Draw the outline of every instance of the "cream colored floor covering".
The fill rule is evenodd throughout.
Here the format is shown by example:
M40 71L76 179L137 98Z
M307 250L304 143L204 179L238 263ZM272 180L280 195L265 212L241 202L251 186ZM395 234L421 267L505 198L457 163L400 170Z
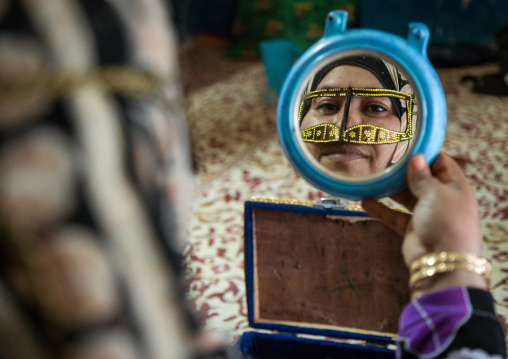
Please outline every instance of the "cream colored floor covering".
M190 282L189 298L194 301L207 328L220 328L235 337L248 328L245 297L243 244L243 214L244 202L253 196L265 196L301 199L316 199L323 194L298 177L284 156L278 142L276 130L275 105L265 105L260 98L265 89L264 73L261 63L244 63L231 74L222 68L222 80L217 82L209 81L202 87L194 86L189 90L187 115L193 141L197 168L195 199L192 204L193 214L189 228L189 241L186 252L187 275ZM493 272L491 287L500 315L508 319L508 177L508 165L506 143L508 136L508 98L472 94L469 88L459 82L464 74L480 75L497 69L492 64L458 69L443 69L438 71L445 90L448 108L448 121L446 138L443 150L466 161L465 170L475 189L481 209L485 256L492 260Z

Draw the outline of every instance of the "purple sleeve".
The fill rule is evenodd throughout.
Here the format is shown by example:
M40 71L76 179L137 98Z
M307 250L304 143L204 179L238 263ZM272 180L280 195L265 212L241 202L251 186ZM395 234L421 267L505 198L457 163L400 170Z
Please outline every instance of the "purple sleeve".
M490 358L505 357L505 342L500 323L495 313L492 298L488 292L464 287L456 287L430 293L412 301L404 310L400 319L397 358L460 358L463 350L475 350L484 353L480 358Z

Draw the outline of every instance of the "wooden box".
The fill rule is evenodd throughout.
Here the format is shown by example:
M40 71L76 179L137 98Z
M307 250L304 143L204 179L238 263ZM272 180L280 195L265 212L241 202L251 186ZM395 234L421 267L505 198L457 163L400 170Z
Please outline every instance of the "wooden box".
M408 273L401 255L402 237L384 224L370 218L364 212L344 210L315 208L307 206L249 201L245 203L245 266L249 325L253 328L266 330L245 332L238 341L237 348L245 357L256 359L313 358L394 358L394 338L398 328L398 319L403 307L409 302Z

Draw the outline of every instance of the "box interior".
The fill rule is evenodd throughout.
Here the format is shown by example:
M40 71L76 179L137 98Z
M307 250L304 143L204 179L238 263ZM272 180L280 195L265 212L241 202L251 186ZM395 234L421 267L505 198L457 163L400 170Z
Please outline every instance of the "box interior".
M317 328L325 331L334 330L393 337L397 331L399 315L409 300L408 273L401 255L402 237L394 231L379 221L363 217L351 216L336 216L319 213L310 213L275 210L263 208L252 208L252 308L253 323L286 325L297 328Z

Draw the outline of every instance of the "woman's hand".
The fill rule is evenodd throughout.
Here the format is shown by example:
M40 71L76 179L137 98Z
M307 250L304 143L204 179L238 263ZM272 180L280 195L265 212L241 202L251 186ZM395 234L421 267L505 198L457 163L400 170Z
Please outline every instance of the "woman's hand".
M376 201L369 199L362 201L362 205L368 214L383 221L400 233L404 236L402 252L406 265L428 253L446 251L454 251L472 253L480 256L482 249L480 222L477 202L473 191L467 179L458 164L450 157L440 152L430 168L422 155L417 154L409 161L407 176L409 189L392 198L413 212L413 216L393 210ZM425 290L430 290L459 285L473 286L486 289L487 285L485 280L476 273L465 271L454 271L437 276L431 281L427 282Z

